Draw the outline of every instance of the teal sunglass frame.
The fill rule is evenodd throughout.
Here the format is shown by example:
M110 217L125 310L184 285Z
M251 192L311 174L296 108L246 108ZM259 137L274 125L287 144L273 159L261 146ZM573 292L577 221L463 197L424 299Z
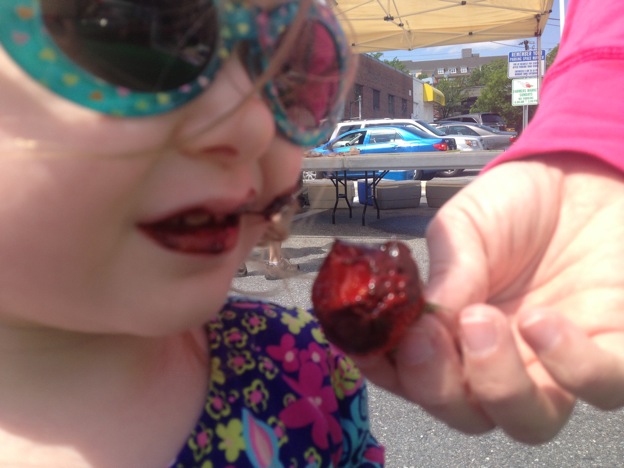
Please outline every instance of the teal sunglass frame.
M178 55L168 61L153 61L158 69L148 69L145 76L154 76L154 82L136 86L132 79L139 66L133 70L133 57L155 57L159 49L153 45L140 48L133 42L109 44L105 40L94 43L99 49L86 48L86 54L96 50L104 56L103 74L88 68L63 46L64 37L50 33L56 23L69 18L72 22L70 31L80 28L90 17L73 12L66 18L52 14L74 3L67 0L0 0L0 45L19 66L34 79L55 93L79 105L104 114L121 117L140 117L158 115L178 108L194 99L207 89L222 65L239 45L243 45L246 68L252 77L257 78L270 67L272 55L278 51L282 40L298 14L302 4L298 1L289 1L269 10L234 0L193 0L189 2L196 10L206 5L205 20L183 45L198 57L180 60L182 47L175 50ZM288 56L263 87L263 94L273 113L279 133L300 146L313 147L325 140L343 111L343 98L348 80L351 58L345 35L329 7L309 2L299 37ZM114 17L96 17L95 27L103 30L113 22ZM140 0L124 2L139 11L145 9ZM74 36L69 42L82 47L82 36ZM118 76L106 76L106 70L120 68ZM106 53L117 63L107 68ZM115 4L107 0L99 0L98 5Z

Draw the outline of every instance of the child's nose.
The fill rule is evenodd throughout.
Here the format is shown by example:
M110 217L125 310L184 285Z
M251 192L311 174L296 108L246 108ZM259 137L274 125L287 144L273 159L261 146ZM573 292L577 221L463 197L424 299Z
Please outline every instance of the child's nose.
M273 115L256 86L238 58L232 57L225 63L205 92L183 110L185 114L177 130L176 139L183 154L192 157L219 157L226 163L238 163L248 159L257 158L264 154L276 135L276 129Z

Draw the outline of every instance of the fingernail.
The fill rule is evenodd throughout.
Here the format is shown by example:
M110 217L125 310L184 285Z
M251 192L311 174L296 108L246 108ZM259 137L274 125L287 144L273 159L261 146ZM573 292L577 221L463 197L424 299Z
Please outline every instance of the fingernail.
M520 327L523 331L523 337L534 350L540 352L544 352L549 350L561 339L561 334L554 318L540 313L535 313L529 318L521 323Z
M492 317L482 311L468 311L463 313L460 320L463 339L464 344L467 350L475 354L486 354L493 351L496 347L497 341L497 332L496 325Z
M413 329L415 330L410 331L408 338L404 342L409 343L403 347L401 354L402 358L407 365L420 365L430 360L434 354L434 349L431 337L424 330Z

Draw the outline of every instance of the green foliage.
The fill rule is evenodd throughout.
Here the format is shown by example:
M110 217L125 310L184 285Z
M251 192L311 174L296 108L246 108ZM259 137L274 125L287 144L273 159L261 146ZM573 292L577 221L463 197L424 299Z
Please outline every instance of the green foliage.
M384 60L385 61L383 62L387 64L398 70L409 74L409 70L405 65L404 63L400 61L397 57L396 57L391 60L392 61Z
M507 77L508 71L508 62L504 59L496 59L482 67L478 75L474 73L474 84L483 86L479 97L471 109L471 112L495 112L501 115L507 123L508 127L520 129L522 125L522 107L518 106L512 106L511 100L512 88L512 81Z
M462 102L467 96L467 92L466 79L462 77L457 79L448 79L444 78L439 80L436 88L444 94L445 98L445 106L440 111L440 118L442 119L446 117L461 113L462 113Z
M555 59L558 52L559 45L558 45L550 51L546 56L546 69L547 69L551 66Z
M403 63L396 57L389 61L389 60L382 59L383 53L379 52L375 52L366 54L371 57L381 61L386 64L402 72L409 74L409 70L404 63Z

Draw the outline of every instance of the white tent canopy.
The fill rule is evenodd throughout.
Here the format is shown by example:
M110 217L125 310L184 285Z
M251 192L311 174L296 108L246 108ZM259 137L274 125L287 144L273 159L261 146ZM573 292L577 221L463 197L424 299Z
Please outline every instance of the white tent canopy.
M378 52L481 42L497 41L542 36L554 0L335 0L334 7L356 53Z

